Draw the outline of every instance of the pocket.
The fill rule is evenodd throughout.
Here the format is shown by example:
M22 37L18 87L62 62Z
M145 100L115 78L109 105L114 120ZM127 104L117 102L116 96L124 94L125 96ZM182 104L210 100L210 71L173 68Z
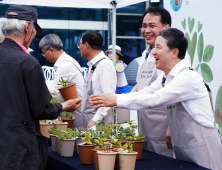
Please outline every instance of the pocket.
M39 166L39 170L44 170L46 166L48 154L48 138L47 138L43 136L37 136L38 143L39 147L39 164L40 162Z

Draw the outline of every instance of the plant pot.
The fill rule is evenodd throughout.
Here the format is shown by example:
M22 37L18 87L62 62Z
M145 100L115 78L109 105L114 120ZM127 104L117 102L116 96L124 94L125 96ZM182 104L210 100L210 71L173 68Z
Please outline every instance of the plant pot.
M101 151L103 152L99 153L101 152L97 152L99 165L99 170L113 170L114 168L116 156L117 152L112 151L108 152Z
M61 131L67 129L68 123L67 122L65 123L55 123L54 126L56 129L56 125L59 125L59 128Z
M58 89L60 92L64 100L66 101L70 99L74 99L78 98L78 96L76 88L76 83L70 83L72 84L68 84L67 86L62 87Z
M57 143L57 138L59 138L55 135L50 134L51 138L52 150L54 152L58 152Z
M61 118L63 122L67 122L68 124L67 128L75 129L74 128L74 123L75 119L71 119L67 117L61 117Z
M60 150L61 156L66 157L71 157L73 156L75 141L75 139L63 139L61 140L60 141Z
M79 150L77 144L84 142L86 142L80 138L76 138L75 147L75 149L74 149L77 154L79 154Z
M98 149L97 150L93 149L92 148L94 161L95 170L99 170L98 156L97 153L98 150L100 151L102 151L102 149Z
M134 151L132 151L129 153L118 152L119 158L119 162L120 170L133 170L135 169L136 157L138 153Z
M93 162L93 153L92 149L94 149L95 144L89 145L83 145L77 144L79 151L79 156L81 165L82 164L92 164Z
M144 140L139 140L141 141L134 140L133 147L133 151L134 151L138 152L137 158L135 159L142 159L143 146Z
M57 148L58 154L62 154L60 152L60 140L57 136Z
M48 138L50 138L50 134L48 133L48 129L52 126L54 126L52 124L48 124L40 123L40 131L42 135Z

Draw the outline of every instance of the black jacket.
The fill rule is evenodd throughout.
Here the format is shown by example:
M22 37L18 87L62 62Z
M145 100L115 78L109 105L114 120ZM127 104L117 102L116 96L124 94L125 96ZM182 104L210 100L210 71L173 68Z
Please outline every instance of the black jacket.
M33 56L22 51L15 41L6 38L0 47L0 170L40 170L44 169L47 159L47 139L40 134L39 120L44 119L54 119L58 116L62 109L60 104L50 104L51 96L46 86L42 69L40 65Z

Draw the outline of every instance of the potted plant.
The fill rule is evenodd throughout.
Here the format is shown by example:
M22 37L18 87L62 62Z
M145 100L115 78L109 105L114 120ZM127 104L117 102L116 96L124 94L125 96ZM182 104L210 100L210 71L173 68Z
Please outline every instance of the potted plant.
M133 151L134 151L138 152L136 160L137 159L142 159L142 155L143 149L144 140L141 139L145 138L145 135L144 137L142 133L140 134L136 134L138 135L131 134L133 138L134 143L133 146Z
M74 99L78 98L78 96L76 87L76 83L71 83L71 81L69 81L69 77L67 80L63 79L63 77L61 77L60 81L59 79L60 84L59 82L58 85L62 85L62 87L58 89L60 92L64 100L66 101L70 99Z
M62 122L64 121L58 119L54 121L54 127L57 127L58 124L60 126L58 126L61 131L67 129L68 125L68 123L66 122Z
M50 135L51 139L52 147L52 151L54 152L58 152L57 141L58 136L57 135L59 134L60 130L58 127L59 126L58 124L56 128L53 126L52 125L48 131Z
M39 121L40 123L40 131L42 135L48 138L50 138L50 133L49 135L48 129L52 126L52 122L45 120L41 120Z
M70 128L66 128L68 129L61 131L60 135L59 133L60 145L60 152L61 156L68 157L72 157L73 155L76 137L76 133Z
M65 112L60 114L65 117L61 117L61 119L64 121L62 122L67 122L68 123L68 127L66 128L70 128L73 129L74 127L74 123L75 119L74 118L75 114L67 113L69 112Z
M117 152L112 151L111 145L113 145L107 141L107 138L100 138L99 140L95 139L95 142L100 145L95 148L98 149L96 153L94 150L94 159L95 169L98 170L113 170L114 168L116 156Z
M126 138L126 142L123 146L121 143L119 144L121 149L123 150L118 151L119 167L116 167L116 169L125 170L134 170L135 168L136 159L138 152L133 151L133 145L134 141L132 141L133 137L131 136L130 136Z
M74 131L76 131L77 135L76 138L75 147L75 151L78 155L79 154L79 150L77 144L85 142L85 140L80 139L85 136L85 131L86 133L87 129L83 127L79 127L79 129L75 128Z
M85 141L85 142L77 144L79 151L80 163L83 164L92 164L93 162L93 153L92 149L94 148L95 144L92 143L92 141L94 138L95 137L90 137L90 133L89 132L85 132L85 137L80 138Z

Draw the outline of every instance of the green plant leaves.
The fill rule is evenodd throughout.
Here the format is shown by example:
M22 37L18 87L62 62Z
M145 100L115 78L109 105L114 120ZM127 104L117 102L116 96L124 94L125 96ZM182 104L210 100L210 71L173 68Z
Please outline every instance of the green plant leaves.
M212 58L214 50L214 46L210 45L207 45L205 48L203 57L203 61L205 62L209 62Z
M200 66L200 64L198 64L196 68L196 71L198 71Z
M202 28L202 23L201 25L200 21L198 21L198 31L199 33Z
M194 18L192 20L189 16L188 20L189 32L191 33L193 29L195 21Z
M215 120L217 124L218 122L220 131L221 133L222 131L222 119L221 121L222 117L222 109L221 111L222 103L222 86L220 86L219 90L218 90L216 99L215 108ZM221 140L222 138L222 133L220 134Z
M207 64L203 63L201 65L201 73L205 81L209 83L210 82L213 80L213 76L212 72L210 68Z
M184 30L186 29L186 20L185 17L183 21L181 21L181 24Z
M187 37L188 43L188 54L190 55L191 61L191 66L193 63L193 61L196 48L197 37L197 33L195 31L192 38L192 39L191 41L188 33L185 34L186 39Z
M204 44L203 35L202 32L199 36L198 43L198 48L197 46L198 52L198 57L200 63L202 60L203 52Z

